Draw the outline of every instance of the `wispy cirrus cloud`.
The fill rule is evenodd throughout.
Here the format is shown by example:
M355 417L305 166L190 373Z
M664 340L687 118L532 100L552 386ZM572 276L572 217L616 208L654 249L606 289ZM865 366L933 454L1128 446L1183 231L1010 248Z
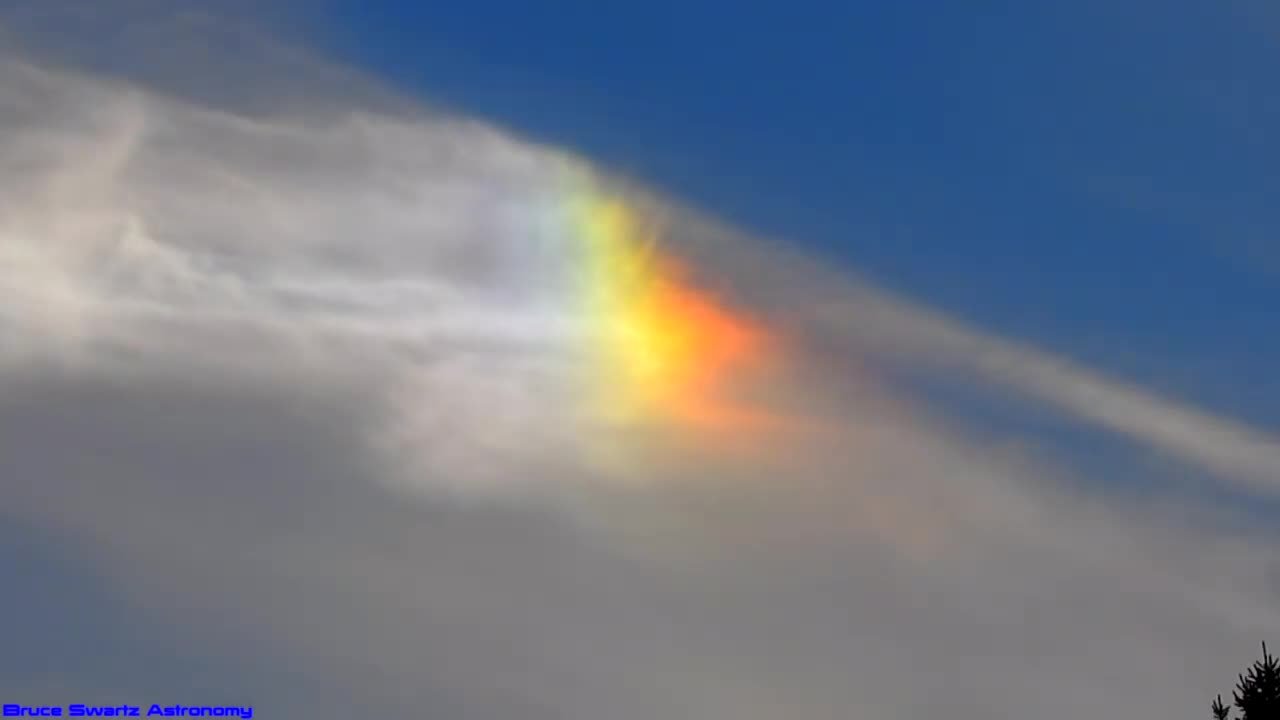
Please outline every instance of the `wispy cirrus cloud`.
M170 63L187 90L176 96L167 83L73 72L27 54L0 61L0 167L10 179L0 191L0 459L7 516L39 525L110 579L111 594L140 615L144 633L168 627L183 646L246 658L254 673L287 663L299 669L266 687L222 668L210 683L287 716L327 708L484 717L846 717L851 713L905 718L942 709L965 718L1017 709L1042 717L1186 711L1224 681L1216 672L1280 622L1273 536L1181 522L1196 506L1143 507L1071 490L1075 471L1037 455L1035 434L991 438L937 414L876 364L965 371L1261 495L1275 491L1276 439L1266 432L1107 378L1011 339L995 337L617 181L552 148L537 147L473 120L365 102L377 92L316 80L337 75L317 64L290 65L289 82L310 90L273 108L269 68L240 100L201 93L202 62ZM580 238L559 211L582 188L564 182L566 171L662 225L658 248L688 264L691 283L715 302L766 325L783 343L782 366L749 396L801 429L740 444L700 443L696 430L662 422L616 427L585 411L579 396L593 356L579 290ZM46 674L88 689L119 682L52 657ZM122 649L121 664L145 669L149 651ZM31 622L56 634L57 611Z

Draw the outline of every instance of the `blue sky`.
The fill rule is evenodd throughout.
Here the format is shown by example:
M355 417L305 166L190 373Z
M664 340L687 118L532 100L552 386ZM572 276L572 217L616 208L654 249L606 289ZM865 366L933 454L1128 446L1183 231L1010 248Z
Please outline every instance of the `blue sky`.
M603 6L593 2L368 3L330 0L305 21L308 32L336 55L423 97L492 120L530 136L573 148L755 232L781 237L859 269L876 281L1000 332L1012 334L1157 389L1274 427L1280 423L1280 386L1269 377L1280 359L1276 333L1260 332L1280 310L1280 253L1274 246L1277 142L1269 131L1280 121L1280 105L1269 74L1280 54L1280 18L1260 3L1234 2L920 3L806 3L652 2Z

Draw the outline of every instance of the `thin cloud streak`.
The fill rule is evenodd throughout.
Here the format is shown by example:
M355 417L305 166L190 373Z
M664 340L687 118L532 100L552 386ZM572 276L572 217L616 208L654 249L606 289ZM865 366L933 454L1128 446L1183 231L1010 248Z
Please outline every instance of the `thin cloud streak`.
M1280 440L1261 429L1164 398L1032 348L975 331L952 320L875 295L863 295L853 301L843 320L829 315L831 326L856 333L870 329L869 339L886 344L916 361L951 363L979 373L990 382L1014 387L1078 418L1127 437L1170 456L1212 472L1250 491L1274 494L1280 491ZM865 323L847 318L871 315Z
M763 278L740 291L768 309L780 325L792 327L798 337L816 339L818 347L853 356L882 356L900 364L937 370L957 370L988 383L1020 391L1059 412L1114 433L1167 456L1212 473L1246 491L1272 495L1280 491L1280 438L1270 431L1161 396L1025 344L986 333L961 320L879 289L867 279L822 267L776 243L744 243L736 230L700 219L685 211L698 230L690 232L686 247L706 265L730 263L739 277ZM784 267L786 280L771 287L767 279L781 274Z

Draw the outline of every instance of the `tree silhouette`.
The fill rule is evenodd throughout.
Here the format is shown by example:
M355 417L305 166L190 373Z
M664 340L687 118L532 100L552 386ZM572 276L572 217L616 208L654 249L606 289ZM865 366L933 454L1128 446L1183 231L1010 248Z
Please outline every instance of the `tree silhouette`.
M1228 707L1224 705L1220 693L1211 705L1214 720L1228 720L1230 711Z
M1267 651L1266 644L1262 643L1263 657L1252 665L1247 672L1238 676L1238 682L1233 695L1234 705L1240 714L1240 720L1280 720L1280 662ZM1229 720L1229 708L1223 702L1220 694L1211 705L1214 720Z

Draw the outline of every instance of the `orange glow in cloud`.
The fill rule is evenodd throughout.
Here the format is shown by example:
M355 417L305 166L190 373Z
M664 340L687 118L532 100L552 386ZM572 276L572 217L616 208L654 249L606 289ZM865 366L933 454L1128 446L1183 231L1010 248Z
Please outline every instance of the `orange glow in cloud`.
M588 200L580 203L578 219L587 244L586 289L595 354L599 359L596 394L599 406L610 419L625 421L660 419L695 428L723 431L751 429L766 418L745 405L737 395L745 381L768 365L776 344L758 323L694 286L683 266L657 248L657 228L619 200Z

